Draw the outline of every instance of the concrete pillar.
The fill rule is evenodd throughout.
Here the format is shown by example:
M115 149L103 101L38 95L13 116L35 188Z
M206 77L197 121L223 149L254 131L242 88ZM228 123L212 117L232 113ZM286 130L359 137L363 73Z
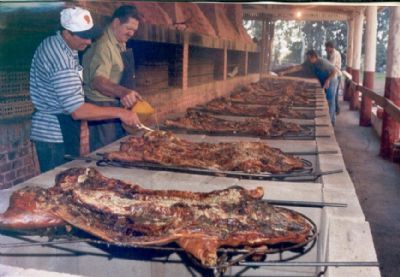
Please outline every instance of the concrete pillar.
M353 53L352 68L352 72L353 81L358 84L360 79L361 52L362 48L362 41L363 23L364 17L362 9L359 14L355 17L354 30L354 44ZM350 103L350 110L357 110L360 104L359 101L359 91L353 91L351 96Z
M384 96L392 101L398 106L400 106L400 6L390 7L389 35L386 62L387 60L387 67L385 85L385 94ZM384 110L383 119L380 154L383 158L392 158L392 147L394 142L400 138L400 124L390 117L388 113Z
M347 51L346 66L346 70L350 75L352 72L352 67L353 51L353 47L354 27L354 20L353 18L347 21L348 32L347 35ZM350 91L348 87L345 82L345 87L343 99L346 101L350 101Z
M348 32L347 35L347 53L346 66L346 70L351 74L352 63L353 55L353 46L354 28L354 18L353 18L347 21Z
M363 86L368 88L373 89L374 85L374 81L376 58L376 47L377 25L377 6L369 6L366 10L366 32L364 46L365 44L365 54L364 71ZM360 113L360 126L370 126L371 124L372 100L364 95L362 97Z
M189 58L189 39L187 34L185 34L184 37L183 47L182 60L182 89L185 90L188 88L188 76Z

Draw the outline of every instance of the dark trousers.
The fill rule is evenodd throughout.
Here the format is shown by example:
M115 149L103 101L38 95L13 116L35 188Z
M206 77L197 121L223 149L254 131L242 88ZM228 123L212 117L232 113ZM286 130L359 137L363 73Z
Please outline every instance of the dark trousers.
M93 121L88 121L89 129L89 136L90 152L94 151L119 139L126 135L126 133L122 127L121 121L118 119L109 119L111 120ZM119 102L115 101L116 102L98 102L87 100L90 103L94 104L98 106L107 107L119 107Z
M65 151L63 143L54 143L46 142L34 141L39 162L40 168L41 173L48 171L66 162L64 158Z

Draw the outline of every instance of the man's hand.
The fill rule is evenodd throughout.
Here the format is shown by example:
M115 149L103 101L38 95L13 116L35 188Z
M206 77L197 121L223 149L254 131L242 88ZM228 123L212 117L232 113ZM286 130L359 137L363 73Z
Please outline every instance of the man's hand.
M140 94L133 90L130 91L130 92L121 98L121 102L123 106L127 108L131 108L138 100L142 100L142 98L140 95Z
M136 113L130 111L130 110L120 109L122 110L120 115L119 117L122 122L129 126L134 127L141 123Z
M328 79L327 79L324 84L323 88L326 89L328 89L330 84L330 80Z
M285 73L283 70L282 72L278 72L277 75L281 77L282 75L283 77Z

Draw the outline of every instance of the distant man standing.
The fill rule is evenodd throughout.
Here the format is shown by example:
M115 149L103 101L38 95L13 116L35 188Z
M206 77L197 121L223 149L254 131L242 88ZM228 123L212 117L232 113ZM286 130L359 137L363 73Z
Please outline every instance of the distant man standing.
M126 43L134 34L137 30L139 25L139 17L136 8L130 5L124 5L116 9L112 16L111 22L100 39L94 43L83 56L84 77L84 86L86 101L101 106L107 106L120 107L131 108L141 97L135 90L135 84L134 59L132 49L126 49ZM116 140L126 135L119 120L108 120L99 122L92 122L89 124L90 136L90 147L91 151L95 150Z
M283 70L278 73L279 76L282 76L288 73L304 70L310 69L318 79L321 85L325 90L326 98L328 102L330 118L333 126L335 125L336 118L335 105L335 95L337 88L337 80L336 76L337 74L337 70L328 60L318 57L316 50L309 50L306 54L307 60L303 64L297 65L292 66Z
M341 60L341 56L338 50L335 49L335 44L331 41L327 41L325 44L327 55L328 60L335 66L338 71L337 75L338 83L336 94L335 96L336 114L340 114L339 99L339 91L341 83L341 67L342 65Z

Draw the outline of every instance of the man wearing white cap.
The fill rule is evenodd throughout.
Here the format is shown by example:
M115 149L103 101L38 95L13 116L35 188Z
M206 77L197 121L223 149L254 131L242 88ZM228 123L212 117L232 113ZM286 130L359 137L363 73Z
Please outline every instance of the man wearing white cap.
M64 163L64 154L79 155L80 133L80 125L79 120L100 120L118 118L127 125L134 126L140 123L136 114L121 108L107 107L100 107L84 102L84 96L82 84L82 68L79 63L78 51L83 51L99 33L93 22L90 12L78 7L62 9L60 19L61 29L57 34L47 38L38 46L32 61L30 73L30 93L35 109L32 119L31 140L35 143L41 170L44 172Z

